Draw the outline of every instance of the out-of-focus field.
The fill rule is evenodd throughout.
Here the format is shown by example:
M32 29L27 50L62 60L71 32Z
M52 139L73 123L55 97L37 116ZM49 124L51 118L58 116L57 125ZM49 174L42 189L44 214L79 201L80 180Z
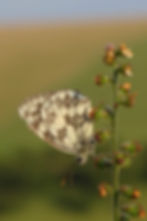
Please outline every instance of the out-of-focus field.
M72 161L71 157L66 156L51 149L30 132L26 128L24 124L17 116L17 107L25 98L38 93L53 89L68 88L75 88L80 90L92 98L94 103L97 101L110 100L112 95L107 96L107 89L98 89L94 84L94 76L98 73L104 71L110 71L101 61L101 59L105 45L110 42L119 43L125 42L133 49L135 56L133 60L134 72L134 77L132 80L134 86L134 90L138 91L138 99L135 107L131 110L122 110L119 117L121 138L127 138L140 139L145 145L147 142L147 119L146 115L147 111L147 89L146 85L147 79L147 64L146 59L147 53L147 21L135 21L104 22L98 23L63 25L55 25L12 27L0 27L0 108L0 148L0 219L3 221L22 220L50 220L57 221L61 219L65 220L103 220L110 220L109 215L109 202L101 202L96 193L96 183L99 178L95 178L97 171L94 171L91 175L92 167L90 164L85 168L81 169L76 179L77 185L69 187L61 188L59 184L62 176L65 172ZM136 160L137 169L130 171L133 175L131 181L135 184L139 184L144 190L144 195L143 199L147 204L146 191L147 180L146 175L147 171L145 157L146 150L137 162ZM107 207L108 213L102 213ZM124 176L129 176L128 170Z

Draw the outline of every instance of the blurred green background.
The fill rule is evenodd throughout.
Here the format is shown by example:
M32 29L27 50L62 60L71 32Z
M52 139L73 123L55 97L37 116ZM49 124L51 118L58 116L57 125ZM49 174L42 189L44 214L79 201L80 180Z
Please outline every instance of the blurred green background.
M101 101L110 100L111 96L109 87L98 89L94 84L94 78L97 73L105 71L106 73L110 71L102 62L103 51L107 43L111 43L120 44L125 42L134 52L135 56L132 62L133 64L134 78L131 79L135 90L138 94L136 106L132 109L128 110L124 109L120 111L119 120L119 129L120 139L130 139L141 140L145 147L143 152L135 161L132 167L123 171L122 178L122 182L131 182L134 186L143 189L142 200L147 205L147 165L146 161L147 151L146 147L147 141L147 119L146 115L147 111L147 101L146 97L147 93L147 64L146 60L147 54L147 21L144 19L140 19L128 20L81 23L77 23L62 25L19 25L12 27L4 26L0 28L0 123L0 214L0 221L21 221L26 220L30 221L51 220L56 221L61 220L94 220L110 220L111 208L111 198L103 200L99 198L97 191L97 185L100 180L110 179L112 173L105 171L102 173L96 169L89 163L83 168L75 166L74 171L74 182L67 186L61 188L61 181L63 176L68 173L73 163L72 157L57 152L39 139L27 129L24 123L18 118L17 109L19 105L26 97L53 89L70 88L78 89L92 99L93 103Z

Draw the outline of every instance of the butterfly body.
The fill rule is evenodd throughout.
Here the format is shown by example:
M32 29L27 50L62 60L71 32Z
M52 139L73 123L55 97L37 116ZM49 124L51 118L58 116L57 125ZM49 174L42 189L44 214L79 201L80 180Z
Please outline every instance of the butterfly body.
M49 93L33 97L25 102L20 106L19 111L20 116L24 119L31 130L42 139L51 145L55 148L63 152L75 155L78 157L80 156L86 159L90 155L94 152L94 132L93 123L88 116L92 108L90 100L85 96L78 92L74 90L62 90L51 93Z

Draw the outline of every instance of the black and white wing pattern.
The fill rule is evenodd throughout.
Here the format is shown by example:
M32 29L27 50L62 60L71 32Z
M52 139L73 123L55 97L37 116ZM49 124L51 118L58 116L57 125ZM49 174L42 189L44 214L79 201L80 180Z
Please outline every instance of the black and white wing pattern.
M92 109L92 105L89 99L85 96L78 92L74 90L62 90L51 93L36 96L28 100L21 105L19 109L19 114L21 118L23 118L31 130L42 139L48 143L55 148L63 152L75 155L80 158L82 158L83 162L87 160L88 156L93 154L95 148L94 141L94 128L93 123L89 117L89 113Z

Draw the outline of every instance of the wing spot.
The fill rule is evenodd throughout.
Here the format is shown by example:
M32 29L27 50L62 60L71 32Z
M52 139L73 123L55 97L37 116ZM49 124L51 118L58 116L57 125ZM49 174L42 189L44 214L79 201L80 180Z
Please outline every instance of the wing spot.
M61 128L63 129L59 129L58 132L58 139L61 141L64 139L67 134L67 129L65 128Z
M85 122L85 121L82 115L76 114L72 117L66 114L64 117L67 124L71 125L76 128L81 127Z
M52 132L50 132L47 130L43 132L43 137L44 135L45 140L53 142L51 141L54 141L54 136L50 133Z

